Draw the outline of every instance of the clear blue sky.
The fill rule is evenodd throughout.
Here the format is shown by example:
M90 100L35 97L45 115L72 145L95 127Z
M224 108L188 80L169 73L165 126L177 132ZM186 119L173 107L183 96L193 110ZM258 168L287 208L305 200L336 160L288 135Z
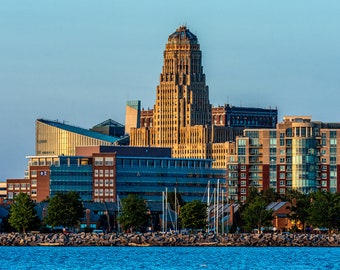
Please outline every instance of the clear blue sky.
M65 120L72 125L88 128L109 118L124 123L126 100L141 99L143 108L152 107L155 100L155 92L162 66L163 53L168 36L184 23L198 37L203 55L204 70L210 90L210 100L213 105L228 103L239 106L278 107L280 121L284 115L311 115L313 119L328 122L340 122L340 30L340 1L298 0L275 1L271 0L197 1L162 1L158 0L130 1L103 0L99 1L33 0L2 0L0 7L0 106L1 128L0 153L0 180L23 177L27 162L25 156L35 154L35 119L41 118Z

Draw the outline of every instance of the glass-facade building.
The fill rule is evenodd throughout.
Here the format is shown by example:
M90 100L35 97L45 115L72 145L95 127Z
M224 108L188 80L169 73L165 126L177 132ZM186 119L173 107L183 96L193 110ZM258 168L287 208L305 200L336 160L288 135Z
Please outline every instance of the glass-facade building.
M92 201L92 160L85 157L67 156L59 156L59 164L51 165L50 168L50 196L52 197L58 192L64 192L73 191L78 192L80 196L83 201Z
M121 138L115 137L89 130L78 127L73 126L63 123L57 121L53 121L42 119L36 119L36 155L58 155L72 156L76 155L76 146L104 145L108 145L119 144L119 141L124 140Z
M163 158L141 157L123 157L117 156L116 163L117 183L117 195L121 198L125 197L129 194L135 194L140 196L149 201L158 202L162 202L162 192L166 191L171 192L175 191L181 194L182 198L187 202L195 200L206 201L208 183L210 183L211 189L215 188L219 179L221 183L221 187L225 190L225 184L226 170L220 169L212 169L212 160L186 159Z

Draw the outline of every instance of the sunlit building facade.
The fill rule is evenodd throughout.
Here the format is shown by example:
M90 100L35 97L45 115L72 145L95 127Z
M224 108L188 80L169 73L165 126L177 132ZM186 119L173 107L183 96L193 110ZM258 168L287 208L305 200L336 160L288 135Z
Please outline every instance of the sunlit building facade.
M140 126L140 120L141 106L141 102L138 100L130 100L132 101L127 101L126 105L125 118L125 133L128 134L130 133L130 129L133 128L139 128Z
M331 123L313 122L309 116L293 116L289 117L285 117L282 123L277 124L276 129L246 129L243 136L237 137L235 144L235 155L230 154L227 158L227 192L230 199L241 201L245 201L250 186L263 190L271 188L281 194L285 194L290 189L294 189L304 193L309 193L318 190L323 190L333 192L340 192L340 179L338 176L340 172L340 147L338 142L340 139L340 123Z
M141 110L140 123L140 128L132 128L130 134L130 145L135 146L170 147L172 151L172 157L179 158L212 159L214 168L226 169L226 153L230 153L229 141L234 141L237 136L242 134L245 128L262 127L274 128L277 122L277 109L246 108L227 105L212 108L209 99L209 92L202 64L202 54L197 37L185 26L181 26L168 37L168 41L165 47L163 65L159 83L156 89L156 101L153 109Z
M76 146L99 145L110 145L119 144L123 139L119 137L115 137L70 125L56 121L52 121L43 119L36 119L36 155L40 155L44 156L49 155L63 155L70 156L75 155L76 151Z
M187 201L207 199L207 186L216 187L218 180L222 183L226 177L226 170L212 168L212 160L192 159L172 159L170 149L163 148L131 147L117 146L111 147L105 146L82 147L77 151L88 154L80 156L28 156L28 166L25 179L7 179L7 199L12 200L16 194L23 192L29 194L33 201L40 202L54 196L58 192L76 191L83 201L108 202L116 202L118 198L122 199L130 194L135 194L150 202L156 202L161 203L164 191L172 192L176 191L182 195L183 199Z

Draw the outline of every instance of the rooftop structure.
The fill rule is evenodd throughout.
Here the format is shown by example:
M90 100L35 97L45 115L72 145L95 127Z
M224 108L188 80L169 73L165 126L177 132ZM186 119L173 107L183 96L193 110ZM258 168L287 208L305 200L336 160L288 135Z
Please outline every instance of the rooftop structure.
M124 138L116 137L111 136L93 131L82 128L69 125L61 122L42 119L36 119L36 155L75 155L75 147L83 145L117 145L124 140Z

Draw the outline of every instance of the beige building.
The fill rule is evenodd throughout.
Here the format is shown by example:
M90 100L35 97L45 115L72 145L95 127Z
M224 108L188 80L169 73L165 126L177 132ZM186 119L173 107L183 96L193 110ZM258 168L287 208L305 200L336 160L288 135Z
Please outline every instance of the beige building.
M140 128L132 128L130 134L130 146L139 146L170 147L174 158L195 158L212 159L214 168L226 168L226 155L235 154L235 144L229 142L235 140L236 136L242 134L245 127L275 127L277 120L277 109L265 109L241 107L235 107L227 104L213 109L209 100L209 92L202 64L202 53L196 36L189 31L185 26L181 26L172 34L168 38L164 53L164 61L159 84L156 89L156 101L153 109L142 110L140 117Z
M213 128L211 124L212 109L209 100L209 90L206 84L205 76L202 65L202 55L198 41L196 36L189 31L185 26L181 26L174 33L169 36L164 53L164 62L160 78L160 82L156 90L156 102L153 109L142 112L141 119L141 128L131 129L130 140L130 145L135 146L145 146L168 147L172 148L172 156L176 158L213 158L212 152L214 139L226 136L213 136ZM227 130L220 127L219 132L225 134Z
M139 128L140 126L140 120L141 102L138 100L134 100L132 101L128 101L126 105L125 125L125 134L130 134L130 129L133 128Z

